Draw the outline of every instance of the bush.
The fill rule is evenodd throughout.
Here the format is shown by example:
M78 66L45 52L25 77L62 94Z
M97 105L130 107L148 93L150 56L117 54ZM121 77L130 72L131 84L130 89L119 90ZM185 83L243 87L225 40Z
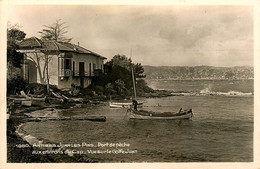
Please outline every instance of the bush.
M74 96L78 96L80 93L80 87L78 87L74 84L72 84L71 87L71 95Z
M15 78L8 80L7 81L7 95L14 94L19 94L23 89L25 92L28 86L28 83L21 77L15 77Z

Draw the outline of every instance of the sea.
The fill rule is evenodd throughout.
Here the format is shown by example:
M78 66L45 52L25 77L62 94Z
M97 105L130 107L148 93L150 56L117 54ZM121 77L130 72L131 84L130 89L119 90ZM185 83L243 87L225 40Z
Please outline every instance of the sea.
M127 117L127 109L123 108L119 109L110 109L107 102L100 105L90 105L69 110L60 111L57 116L64 117L82 117L92 115L100 115L108 117L106 122L83 121L54 121L28 122L23 126L23 130L35 137L59 145L66 145L71 152L75 154L80 153L104 163L125 162L234 162L253 162L253 156L254 109L254 81L252 80L147 80L147 84L154 89L163 90L170 90L181 95L157 98L137 98L144 103L143 109L161 112L177 111L181 108L186 109L192 108L194 115L193 120L129 120Z

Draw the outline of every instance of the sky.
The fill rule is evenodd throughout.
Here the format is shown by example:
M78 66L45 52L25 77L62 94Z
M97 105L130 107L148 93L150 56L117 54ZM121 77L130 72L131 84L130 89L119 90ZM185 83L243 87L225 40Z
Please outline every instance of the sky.
M43 25L52 25L58 18L67 23L68 29L67 37L73 37L72 43L81 45L86 48L110 59L117 54L125 55L132 58L133 62L144 65L161 66L196 66L203 65L228 67L235 66L253 66L254 62L253 50L254 42L254 14L252 6L187 6L168 5L164 6L134 5L123 5L119 6L113 5L59 5L55 6L51 5L19 5L11 6L8 10L7 19L13 24L17 23L21 25L21 29L26 33L27 38L34 36L40 37L39 31L43 28Z

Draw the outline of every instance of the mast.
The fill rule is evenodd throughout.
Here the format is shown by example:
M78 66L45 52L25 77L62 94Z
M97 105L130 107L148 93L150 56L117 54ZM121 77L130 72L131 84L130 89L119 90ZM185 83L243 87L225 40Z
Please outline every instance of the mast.
M132 75L133 83L133 87L135 99L136 101L136 94L135 81L133 69L132 67Z
M131 69L132 75L133 85L134 95L135 101L137 99L136 96L136 92L135 79L133 70L133 66ZM130 48L130 58L132 58L132 48Z

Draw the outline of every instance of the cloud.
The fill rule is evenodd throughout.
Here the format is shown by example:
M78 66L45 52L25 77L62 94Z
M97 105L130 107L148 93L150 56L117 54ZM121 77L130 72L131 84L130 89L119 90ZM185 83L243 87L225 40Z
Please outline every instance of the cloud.
M178 26L174 28L165 28L160 30L159 36L164 39L168 40L171 44L181 46L184 48L189 48L195 45L199 40L204 38L210 35L212 30L207 24L201 25L195 25L188 24L184 25Z
M68 6L40 6L17 6L11 10L9 18L13 23L17 22L21 24L28 35L38 36L37 32L41 29L43 24L51 24L57 19L61 19L69 24L68 35L72 37L74 43L80 42L81 45L87 48L110 58L117 54L121 54L130 55L130 50L132 47L133 55L132 57L135 62L141 62L142 64L161 65L213 65L217 66L226 65L234 66L243 64L243 61L247 60L245 63L249 65L253 65L253 7L245 6L112 6ZM55 11L54 13L49 11Z

